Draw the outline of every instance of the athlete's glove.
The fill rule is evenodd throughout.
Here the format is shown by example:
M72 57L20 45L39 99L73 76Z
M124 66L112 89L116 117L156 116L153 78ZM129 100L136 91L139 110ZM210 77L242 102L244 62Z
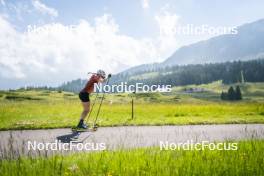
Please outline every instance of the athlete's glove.
M108 78L111 78L111 74L108 74Z

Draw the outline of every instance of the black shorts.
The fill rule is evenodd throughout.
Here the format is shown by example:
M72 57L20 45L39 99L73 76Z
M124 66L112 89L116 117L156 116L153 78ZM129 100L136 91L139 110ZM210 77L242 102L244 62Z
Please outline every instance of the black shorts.
M89 93L85 92L80 92L79 95L79 99L83 102L89 102L90 101L89 97Z

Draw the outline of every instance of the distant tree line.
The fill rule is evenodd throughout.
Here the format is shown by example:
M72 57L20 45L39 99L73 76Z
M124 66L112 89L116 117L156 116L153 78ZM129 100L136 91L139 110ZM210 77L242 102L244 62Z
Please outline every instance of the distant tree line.
M23 91L26 90L30 90L28 91L33 90L42 90L57 91L58 89L59 88L48 86L24 86L26 87L22 87L17 90L21 90ZM11 89L8 91L12 91L12 89Z
M70 81L62 84L62 85L58 87L59 90L73 92L79 92L85 85L87 81L87 80L78 79L76 80Z
M138 83L138 82L150 85L156 84L178 86L182 85L199 84L205 84L210 83L214 81L221 80L224 84L228 84L240 82L264 82L264 59L255 59L257 60L243 61L238 61L219 63L198 64L194 65L189 65L165 67L155 67L149 68L145 70L131 73L129 72L120 73L112 76L109 84L118 84L121 82L127 82L129 85ZM87 80L77 79L63 84L57 88L58 90L76 92L80 91L84 86ZM142 79L135 79L133 78L147 73L156 73L155 76Z
M205 84L210 83L217 80L222 80L224 84L227 84L241 82L264 82L264 59L256 59L258 60L242 61L238 61L221 63L201 64L191 65L177 66L167 67L156 69L141 71L132 75L128 73L122 74L122 73L115 76L113 82L127 81L130 84L134 84L137 82L142 82L149 85L154 84L169 84L173 86L185 85L194 84ZM150 73L153 72L158 72L157 76L145 79L131 79L131 76L139 75L145 73Z

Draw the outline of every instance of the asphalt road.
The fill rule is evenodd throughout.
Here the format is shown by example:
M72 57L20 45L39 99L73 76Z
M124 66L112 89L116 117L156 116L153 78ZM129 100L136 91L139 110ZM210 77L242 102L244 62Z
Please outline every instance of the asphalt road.
M264 124L234 124L230 125L197 125L175 126L135 126L113 127L101 127L95 132L84 132L80 133L72 132L71 129L57 129L35 130L0 131L0 151L2 157L11 152L15 155L24 153L25 155L37 154L64 153L80 151L91 151L107 149L108 150L124 148L148 147L151 146L160 146L160 142L177 143L187 142L190 141L194 143L204 141L214 142L216 141L235 140L235 141L255 138L264 139ZM65 148L59 148L63 143ZM68 144L72 145L70 149Z

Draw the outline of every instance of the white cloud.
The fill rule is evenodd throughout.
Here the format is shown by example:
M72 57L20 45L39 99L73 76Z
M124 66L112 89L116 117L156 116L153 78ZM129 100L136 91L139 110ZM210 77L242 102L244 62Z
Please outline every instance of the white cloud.
M21 78L25 76L21 71L19 67L16 63L17 62L16 57L12 57L17 54L16 53L19 48L19 45L20 37L14 29L5 19L0 17L0 64L0 68L1 76L4 77L10 78L12 77Z
M143 10L144 9L148 9L149 7L149 0L141 0Z
M141 64L162 61L171 55L179 45L174 34L161 34L155 38L136 38L126 35L120 33L119 26L111 15L105 14L94 19L94 23L84 20L80 20L78 24L74 26L66 26L60 23L52 23L30 28L28 32L20 32L5 18L0 16L0 82L7 82L10 80L14 80L12 84L16 82L21 86L26 83L33 85L57 85L65 81L67 81L85 76L87 72L102 69L112 73L116 73L129 67ZM179 16L171 13L164 7L159 14L155 16L158 28L173 27L179 23ZM40 5L43 12L55 15L57 14L45 6ZM34 3L40 3L40 1L34 1ZM0 85L0 87L8 87Z
M36 10L40 11L39 12L43 14L47 14L51 16L56 17L58 16L58 13L56 9L46 6L46 5L38 0L33 0L32 3L32 4Z
M175 29L179 24L180 26L179 22L180 16L177 15L173 13L169 13L171 12L167 9L169 8L168 4L162 8L160 13L159 14L155 16L155 20L156 20L159 26L160 30L161 33L169 35L174 35L173 29Z
M168 9L168 7L170 6L166 5L161 9L161 12L155 16L155 19L158 25L160 32L160 36L158 37L159 47L159 53L161 53L161 58L165 58L169 57L172 52L174 52L177 47L179 47L179 41L174 30L176 26L180 25L180 17L177 15L173 13L170 13Z
M129 67L145 63L155 62L165 58L168 54L165 47L170 43L165 40L172 40L168 38L162 39L161 35L155 39L144 38L142 39L137 39L130 36L120 34L119 27L111 15L105 15L95 18L94 25L85 20L81 20L73 29L59 23L53 23L44 25L37 28L31 28L30 32L23 33L16 31L14 27L5 19L0 16L0 79L15 79L20 81L29 82L33 84L41 83L51 85L55 85L62 82L82 77L89 71L95 71L100 68L113 73L121 71Z

